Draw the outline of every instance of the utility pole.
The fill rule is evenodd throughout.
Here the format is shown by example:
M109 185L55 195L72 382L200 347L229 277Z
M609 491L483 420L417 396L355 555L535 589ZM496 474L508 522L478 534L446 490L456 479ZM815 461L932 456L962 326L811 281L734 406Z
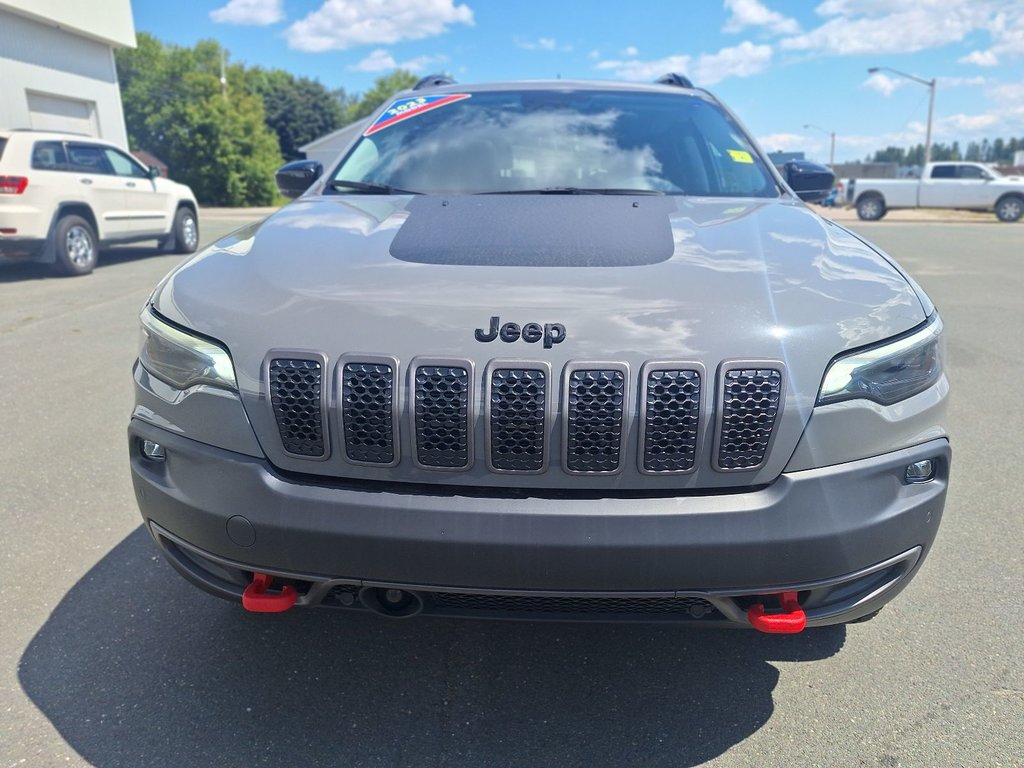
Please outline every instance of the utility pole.
M919 83L929 88L929 105L926 132L924 159L924 164L927 165L931 160L931 140L933 119L934 103L936 87L936 77L929 80L888 67L870 67L867 71L872 74L884 70L905 78Z
M834 166L835 152L835 141L836 135L835 131L828 131L818 126L811 124L804 124L804 129L814 129L830 137L830 153L829 166L830 168Z
M226 50L221 47L221 57L220 80L222 91L222 95L225 101L228 101L227 92L226 63Z

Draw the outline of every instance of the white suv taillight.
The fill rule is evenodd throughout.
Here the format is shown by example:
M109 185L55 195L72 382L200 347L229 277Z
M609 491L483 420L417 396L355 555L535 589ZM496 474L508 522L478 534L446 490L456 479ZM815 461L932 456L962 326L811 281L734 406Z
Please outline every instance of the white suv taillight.
M0 194L22 194L28 186L28 178L19 176L0 176Z

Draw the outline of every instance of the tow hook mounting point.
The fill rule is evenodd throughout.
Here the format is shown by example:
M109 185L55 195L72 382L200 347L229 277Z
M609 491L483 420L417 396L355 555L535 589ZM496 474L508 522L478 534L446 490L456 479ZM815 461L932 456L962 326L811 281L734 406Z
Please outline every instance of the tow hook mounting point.
M762 632L776 634L793 634L801 632L806 627L806 615L799 605L797 591L782 592L777 596L781 612L767 614L763 604L759 603L751 606L747 612L748 619L753 627Z
M297 593L294 587L290 585L282 585L280 592L268 592L273 582L273 577L268 574L258 572L254 572L252 581L245 589L242 596L242 604L244 609L252 612L275 613L285 611L293 607L297 599Z

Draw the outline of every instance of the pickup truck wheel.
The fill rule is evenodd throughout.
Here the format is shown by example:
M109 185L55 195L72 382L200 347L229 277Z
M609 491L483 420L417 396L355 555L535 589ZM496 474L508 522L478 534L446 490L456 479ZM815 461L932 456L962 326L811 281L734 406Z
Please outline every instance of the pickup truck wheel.
M1018 221L1024 214L1024 198L1013 195L1009 195L999 200L995 207L995 212L997 217L1000 221L1009 223Z
M58 220L54 234L54 240L56 260L54 267L57 273L69 276L80 276L92 272L98 260L98 244L96 236L90 223L82 217L74 215L67 215Z
M180 254L189 254L196 251L199 241L199 230L196 215L190 208L182 207L177 210L175 215L172 233L172 252Z
M876 195L869 195L861 198L856 205L857 214L860 219L866 221L875 221L883 218L886 212L885 204L883 199Z

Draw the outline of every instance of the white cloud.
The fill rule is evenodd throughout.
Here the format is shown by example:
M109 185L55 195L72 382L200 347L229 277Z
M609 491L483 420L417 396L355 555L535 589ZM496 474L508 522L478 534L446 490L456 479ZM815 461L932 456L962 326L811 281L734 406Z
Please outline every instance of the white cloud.
M541 37L534 41L523 39L515 36L514 41L517 46L526 50L559 51L567 52L572 50L572 46L568 44L559 45L556 39L548 37Z
M808 137L799 134L787 133L776 133L768 135L757 137L758 142L767 152L784 151L797 151L806 150L809 144Z
M875 91L886 97L891 96L893 92L911 82L904 78L898 77L892 77L880 72L871 74L862 84L861 86ZM971 77L940 77L936 78L938 88L975 87L984 85L988 82L985 77L979 76Z
M905 5L886 0L826 0L815 9L818 15L829 18L822 25L805 33L786 38L781 43L782 49L825 53L835 55L858 55L914 52L962 41L969 33L987 28L995 17L995 9L1002 7L1011 8L1010 3L999 0L919 0Z
M587 58L592 60L596 60L600 59L600 50L594 49L587 54Z
M388 70L392 70L397 68L397 63L393 56L385 49L376 49L363 59L349 68L356 71L373 72Z
M699 86L712 85L729 77L746 77L763 71L770 64L772 49L767 45L755 45L746 40L741 45L722 49L715 54L702 54L694 59L687 55L674 55L648 61L636 59L602 61L595 65L596 69L612 71L616 77L631 81L652 81L669 71L688 76Z
M624 57L631 58L638 56L639 50L634 46L629 46L621 50L620 55Z
M284 19L283 0L229 0L228 4L210 12L209 17L213 22L239 25L250 25L265 26L273 24Z
M999 62L998 57L991 49L987 51L974 51L969 54L958 59L958 63L965 64L972 64L977 66L988 67L997 66Z
M862 83L862 86L875 91L886 97L891 95L898 88L906 84L906 80L899 78L893 78L881 73L874 73Z
M613 71L614 75L620 79L632 81L652 81L664 74L671 72L685 74L689 68L691 58L686 55L674 55L659 59L646 61L634 59L630 60L606 60L596 63L595 69Z
M391 44L405 40L421 39L442 34L453 24L474 25L473 11L466 5L455 5L453 0L324 0L320 8L288 27L285 33L290 48L311 52L342 50L356 45Z
M731 12L723 28L723 32L732 33L739 32L749 27L763 27L773 33L783 35L793 35L800 32L800 26L794 19L786 17L780 13L769 9L758 0L725 0L725 7Z
M755 45L747 40L739 45L721 49L717 54L703 54L698 57L693 72L694 82L699 85L712 85L729 77L746 77L757 74L767 68L772 59L772 48L767 45Z
M349 67L350 70L366 72L373 72L388 71L396 69L403 69L415 72L424 71L430 64L443 62L448 59L443 56L431 56L427 55L418 57L402 62L398 62L387 49L376 49L356 64Z
M984 85L988 82L984 76L974 76L972 77L937 77L937 84L939 88L958 87L974 87Z

